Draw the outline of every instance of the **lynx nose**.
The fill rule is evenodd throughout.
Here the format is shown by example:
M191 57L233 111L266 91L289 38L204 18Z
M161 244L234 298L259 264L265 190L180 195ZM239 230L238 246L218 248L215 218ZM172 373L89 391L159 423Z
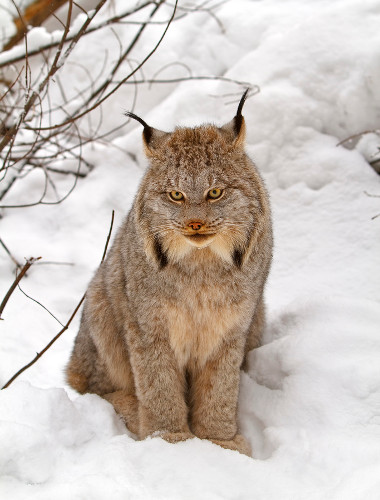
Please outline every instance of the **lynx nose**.
M204 222L200 220L192 220L187 222L187 226L196 231L200 230L204 224Z

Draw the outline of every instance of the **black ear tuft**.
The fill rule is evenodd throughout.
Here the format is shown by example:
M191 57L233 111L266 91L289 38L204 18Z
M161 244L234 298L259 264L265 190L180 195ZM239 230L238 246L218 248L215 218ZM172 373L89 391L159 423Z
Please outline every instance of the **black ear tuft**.
M142 124L144 128L143 135L144 133L144 139L148 145L152 137L153 132L153 128L148 125L144 120L135 114L131 112L125 112L124 114L129 117L137 121L141 124Z
M237 112L234 119L234 127L235 135L238 136L240 132L242 126L243 120L242 111L243 107L248 95L249 89L248 87L243 94L239 103L238 107Z
M243 94L239 103L237 111L236 116L240 116L242 115L242 111L243 107L248 95L248 93L250 89L248 87Z

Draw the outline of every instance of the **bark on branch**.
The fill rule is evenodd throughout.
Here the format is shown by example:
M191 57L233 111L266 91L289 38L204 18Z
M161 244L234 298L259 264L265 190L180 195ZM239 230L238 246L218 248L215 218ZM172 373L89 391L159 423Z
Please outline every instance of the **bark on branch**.
M8 41L3 48L4 51L8 50L13 47L24 38L29 26L39 26L55 12L60 7L65 4L68 0L36 0L25 8L25 11L19 16L13 20L13 22L16 28L16 33Z

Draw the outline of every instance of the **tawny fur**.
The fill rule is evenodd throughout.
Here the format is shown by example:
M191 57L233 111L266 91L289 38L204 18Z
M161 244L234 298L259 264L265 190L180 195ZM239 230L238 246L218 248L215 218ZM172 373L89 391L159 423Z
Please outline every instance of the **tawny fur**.
M180 128L171 133L164 133L150 128L144 132L144 146L150 164L142 181L132 208L118 232L109 254L96 273L88 289L80 327L67 371L67 382L80 393L91 392L98 394L111 402L130 430L140 438L158 434L172 443L195 436L213 441L221 446L249 454L249 445L238 432L237 415L240 369L244 364L247 352L259 344L265 320L264 313L263 292L270 265L272 252L272 233L268 197L261 178L252 162L244 152L245 120L236 118L222 128L210 125L193 128ZM222 196L215 200L208 197L208 191L214 188L222 189ZM170 200L170 191L184 193L181 201ZM193 221L200 222L201 230L195 229Z

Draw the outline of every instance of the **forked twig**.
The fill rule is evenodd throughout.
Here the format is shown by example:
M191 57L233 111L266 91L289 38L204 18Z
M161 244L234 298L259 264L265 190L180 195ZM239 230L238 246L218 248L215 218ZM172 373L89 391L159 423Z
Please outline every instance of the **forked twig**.
M26 370L32 366L56 341L69 327L71 323L81 306L84 301L86 294L86 292L80 300L69 319L62 329L58 333L44 348L43 350L36 354L33 360L23 367L9 379L7 383L1 388L3 389L8 388L16 378ZM108 246L111 236L114 220L114 211L112 211L112 215L111 220L110 227L105 246L101 262L103 262L106 255Z

